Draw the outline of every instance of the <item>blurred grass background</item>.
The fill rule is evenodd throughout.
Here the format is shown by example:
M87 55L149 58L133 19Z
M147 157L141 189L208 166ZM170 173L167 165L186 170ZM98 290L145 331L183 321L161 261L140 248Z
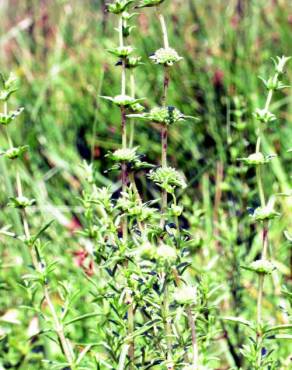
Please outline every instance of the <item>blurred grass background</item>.
M250 284L251 275L247 272L234 273L243 261L253 260L259 253L259 241L254 227L249 224L246 208L258 205L253 171L238 165L237 158L246 156L254 151L255 137L252 112L256 107L263 106L266 92L258 76L268 77L273 67L270 57L292 54L292 2L288 0L172 0L163 5L169 31L170 44L185 59L172 70L169 101L186 114L199 116L200 122L187 122L171 129L169 152L170 163L184 172L189 182L187 191L180 195L186 210L185 226L191 230L195 238L194 248L205 263L201 269L218 266L223 274L214 274L214 280L230 283L230 297L227 309L234 310L243 284L256 296ZM117 43L115 18L105 12L105 1L93 0L1 0L0 5L0 70L6 74L13 70L21 80L20 89L13 101L14 106L25 106L25 113L10 130L16 144L29 144L30 150L20 168L26 194L36 198L38 206L31 214L31 226L38 226L52 218L57 220L49 232L48 258L64 254L55 276L66 278L68 269L76 274L72 253L85 245L85 241L71 234L83 224L77 199L80 194L84 180L80 165L83 160L94 160L97 183L101 185L117 184L115 176L103 173L110 165L104 157L108 150L120 147L119 110L99 100L98 95L115 95L119 93L120 70L114 66L115 59L105 50ZM287 151L291 146L292 132L292 106L291 89L278 93L272 107L273 112L279 113L279 119L268 128L264 144L265 154L274 153L279 155L265 173L265 187L268 193L286 191L290 188L291 156ZM162 83L162 70L150 63L148 56L161 46L160 28L153 10L149 9L136 16L136 26L131 39L137 54L142 56L144 64L135 71L137 97L146 97L146 107L158 105ZM13 241L0 238L2 258L4 265L1 279L5 280L5 289L12 293L1 297L1 313L26 302L19 293L19 277L29 263L23 246ZM291 250L283 238L283 231L291 228L291 199L286 197L281 203L283 216L273 227L271 237L275 255L285 282L291 282ZM0 227L10 224L19 226L17 215L6 207L8 194L14 191L14 169L1 160L0 183ZM159 133L150 126L138 122L135 127L135 143L150 162L158 163L160 150ZM140 173L137 180L145 199L155 191ZM292 81L292 67L290 63L285 79L288 83ZM269 290L279 292L281 282L276 282ZM6 147L4 133L0 138L0 147ZM276 303L269 310L279 317ZM239 305L246 308L247 297ZM218 252L225 260L215 259ZM75 308L82 311L87 307L83 306ZM75 334L83 341L82 333Z

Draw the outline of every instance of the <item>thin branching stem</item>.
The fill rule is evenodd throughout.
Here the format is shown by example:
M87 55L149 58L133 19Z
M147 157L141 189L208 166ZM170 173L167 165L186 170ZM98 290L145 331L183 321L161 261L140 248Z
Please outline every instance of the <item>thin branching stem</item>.
M165 124L161 126L161 166L163 167L167 167L167 160L168 138L168 129L166 124ZM169 75L169 68L166 66L164 66L164 78L163 85L162 106L166 108L167 100L167 96L169 85L170 80ZM165 214L167 207L167 193L165 189L163 189L161 195L161 211L162 215L161 220L161 224L160 222L161 227L164 227L165 221ZM163 20L163 24L165 25L165 23Z
M125 58L123 58L122 62L122 66L121 85L121 94L124 95L126 94L126 63ZM119 25L119 46L122 47L124 46L123 27L124 22L123 19L122 15L120 16Z
M130 363L129 368L130 370L134 369L135 346L134 339L131 335L133 332L135 323L133 302L131 298L128 301L128 310L127 314L128 328L128 335L132 338L129 342L128 351L128 355L130 359ZM127 125L126 108L123 106L121 106L121 119L122 141L122 148L126 150L128 141L127 138ZM124 95L126 94L126 61L124 57L122 60L121 85L121 94ZM122 169L122 189L123 193L126 192L128 183L128 176L127 165L124 161L121 165ZM128 239L128 220L125 215L122 220L122 228L123 242L126 246ZM119 22L119 46L122 47L124 46L124 41L123 28L124 24L123 15L121 15ZM127 269L128 268L128 264L127 260L124 264L124 268Z
M135 78L133 70L132 69L130 76L130 84L131 90L130 88L131 93L131 97L134 98L135 98L136 94L136 89ZM135 126L135 122L132 118L130 124L129 145L129 147L133 147L134 140Z
M165 283L163 299L163 307L162 307L165 324L166 339L167 345L167 355L168 369L173 370L174 366L172 360L172 335L171 318L169 314L169 298L168 277L166 273L165 279ZM161 127L161 167L167 167L168 131L167 125L163 124ZM169 74L169 69L165 64L164 68L163 91L161 101L162 106L165 107L167 106L167 98L169 86L170 79ZM161 13L159 7L157 7L157 14L161 27L163 39L163 45L165 49L169 48L169 43L167 29L164 17ZM160 227L164 228L165 224L165 220L167 208L167 191L164 189L162 189L161 194L161 214Z
M169 43L167 29L165 20L164 16L160 13L159 9L157 9L158 17L160 22L163 38L164 49L165 48L169 48Z
M198 349L197 338L195 322L195 318L193 315L191 306L187 306L186 309L186 311L188 319L189 326L191 330L192 344L192 366L193 370L197 370L198 368L198 360L199 354Z
M75 370L74 359L74 355L70 344L68 340L66 339L63 326L59 319L56 311L51 299L48 286L46 284L44 287L43 293L54 323L54 328L57 334L61 344L61 347L68 363L70 366L71 370ZM24 233L27 240L31 239L31 234L27 214L25 208L22 211L22 221ZM41 261L39 261L35 249L31 247L29 250L32 262L35 270L41 273L42 271ZM23 196L22 184L18 168L16 170L16 189L18 197ZM7 129L7 139L9 144L12 149L13 146L13 141ZM7 115L8 107L7 101L4 104L4 111Z
M260 199L261 207L264 207L266 203L265 198L263 183L262 178L261 171L261 167L259 166L257 166L256 171L256 177L257 183L259 194Z
M171 319L169 311L169 295L168 282L167 280L168 278L166 274L165 279L165 283L163 299L163 315L165 327L165 331L167 347L167 356L168 368L169 370L173 370L174 368L172 357L172 336Z
M193 316L192 310L192 306L188 304L185 308L185 312L187 316L188 320L188 323L191 330L192 346L192 366L194 370L197 370L199 367L199 350L197 338L196 319L197 318ZM181 287L183 283L176 268L173 268L172 272L173 272L175 282L178 287Z
M257 337L257 341L259 349L257 364L260 368L262 359L261 350L262 336L262 332L261 328L263 319L262 316L262 311L264 291L265 274L260 272L258 279L258 285L257 308L257 324L258 330ZM256 170L256 178L259 195L260 199L261 206L263 209L266 205L266 201L265 196L262 176L261 165L257 165ZM268 242L269 222L264 220L262 231L262 248L261 259L266 261L268 253ZM256 144L256 153L259 153L261 150L261 138L264 132L261 125L258 131L258 136ZM267 96L266 102L264 108L265 111L268 111L272 100L274 90L270 89ZM280 74L276 73L273 78L273 83L277 82L279 75ZM262 125L262 122L259 123Z

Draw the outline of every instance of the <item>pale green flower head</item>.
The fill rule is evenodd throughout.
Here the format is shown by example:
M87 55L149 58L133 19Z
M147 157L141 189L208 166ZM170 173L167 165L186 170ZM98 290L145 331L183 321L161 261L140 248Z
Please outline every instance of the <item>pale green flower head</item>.
M129 56L134 50L133 47L129 46L119 46L117 47L108 49L107 51L112 54L120 58L124 58Z
M136 104L139 103L145 99L136 99L130 96L126 95L118 95L114 97L105 96L101 96L102 99L108 100L112 102L118 106L123 106L127 108L134 106L134 108Z
M183 121L187 119L195 119L197 118L191 116L187 116L182 113L176 108L172 106L168 106L166 107L156 107L150 110L150 112L147 112L139 114L134 114L128 115L129 117L134 118L135 118L159 124L164 124L168 125L177 123L178 122Z
M139 56L129 56L126 60L126 68L135 68L140 65L142 64L141 59L141 57Z
M84 160L81 166L84 171L84 176L86 180L89 184L93 184L94 182L94 172L93 163L90 163L90 164L85 161Z
M174 292L174 298L177 303L184 305L192 305L196 304L197 300L197 287L193 286L185 286L177 288L176 289Z
M151 57L150 55L150 59L156 64L159 64L167 66L171 66L176 63L183 59L183 58L179 56L177 52L172 48L159 48Z
M27 151L29 147L26 144L25 146L15 147L10 148L4 152L1 152L0 155L2 155L6 158L11 159L15 159L19 157Z
M265 86L268 90L276 91L277 90L281 90L288 87L290 86L285 85L283 82L278 80L278 78L272 77L266 80L264 78L260 77L259 77L263 82Z
M177 217L181 216L181 215L183 211L183 207L178 205L172 204L170 210L170 214L173 216Z
M169 193L173 193L174 189L177 187L184 189L187 186L184 178L178 171L171 167L161 167L157 169L150 171L149 176L150 179L157 185L165 190Z
M23 209L27 207L31 206L35 203L35 199L30 199L24 196L20 196L16 197L11 197L9 202L8 205L9 206L13 208L18 208Z
M151 7L156 6L164 2L164 0L141 0L139 4L135 7L138 8Z
M264 207L259 207L255 209L254 213L251 215L252 219L256 221L260 221L271 220L280 216L280 213L276 212L272 206L268 205Z
M270 112L266 109L256 109L256 111L254 113L254 117L259 121L263 123L268 123L272 122L276 120L276 116L272 113Z
M100 189L99 187L94 195L94 198L97 204L103 205L102 206L106 209L110 211L113 205L112 202L112 190L108 187L101 187Z
M6 114L2 113L0 113L0 124L4 125L5 126L9 125L13 120L14 120L23 112L24 108L21 107L14 111L11 111Z
M109 170L119 170L121 167L121 163L126 163L129 171L138 170L142 169L143 168L153 168L153 165L150 164L141 160L142 156L141 155L137 153L138 147L133 147L135 148L121 148L116 150L116 151L108 153L106 156L110 158L111 160L115 162L114 166Z
M254 153L250 155L247 157L238 159L238 160L243 162L248 165L254 166L261 165L265 164L271 161L271 159L275 157L275 155L270 155L265 157L261 152L257 152L259 153Z
M136 150L137 152L137 147L135 148L130 148L118 149L109 155L112 160L116 162L133 162L137 157Z
M116 14L120 14L127 10L130 4L134 2L134 0L116 0L112 3L107 4L107 10L111 13Z
M247 266L241 266L245 269L261 274L271 274L276 268L270 261L262 259L261 259L254 261Z
M163 260L167 260L165 261L171 262L175 261L177 257L177 252L175 248L167 245L165 244L160 244L157 249L156 254L158 259Z

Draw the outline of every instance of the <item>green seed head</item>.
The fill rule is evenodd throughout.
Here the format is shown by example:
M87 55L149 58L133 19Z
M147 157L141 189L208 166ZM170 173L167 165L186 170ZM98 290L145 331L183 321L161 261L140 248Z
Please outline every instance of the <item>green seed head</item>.
M120 14L127 10L128 6L135 1L133 0L115 0L115 2L110 4L107 4L107 10L111 13L116 14Z
M276 120L276 116L272 113L270 112L266 109L256 109L255 114L254 112L254 117L259 121L263 123L268 123L272 122Z
M137 56L129 56L126 60L126 67L129 68L134 68L142 64L141 59L141 57Z
M19 157L25 152L28 150L28 146L26 145L27 146L13 147L0 154L9 159L15 159Z
M28 199L27 197L23 196L19 196L17 197L11 197L10 199L10 203L9 201L8 206L13 207L11 208L16 208L23 209L27 207L31 206L35 203L35 199Z
M130 108L138 103L139 103L145 99L134 99L133 97L126 95L118 95L114 97L105 96L101 96L101 98L108 100L112 102L118 106L123 106L127 108Z
M159 64L167 66L171 66L176 63L183 59L183 58L178 55L178 54L174 49L170 48L160 48L162 49L158 49L154 54L155 55L150 56L150 58L155 64Z
M261 221L270 220L280 216L280 214L274 210L274 208L269 205L268 205L264 207L260 207L256 208L254 212L251 216L255 221Z
M182 188L182 189L186 188L186 183L184 177L172 167L161 167L157 169L150 171L149 176L150 179L159 186L165 190L169 193L173 193L174 189L177 187Z
M119 46L114 48L108 49L108 52L120 58L124 58L129 56L133 51L134 49L130 46Z
M1 113L0 114L0 124L4 125L5 126L9 125L13 120L14 120L23 112L24 108L18 108L17 110L8 112L7 114ZM1 101L1 97L0 99Z
M182 113L176 108L172 106L167 106L169 107L156 107L150 110L150 112L147 112L140 114L133 115L129 115L129 117L140 119L146 121L153 122L153 123L169 125L174 124L178 122L183 121L187 119L195 119L195 117L189 116L187 116Z
M137 157L136 152L137 148L127 148L123 149L119 149L112 153L110 156L111 159L116 162L133 162Z
M172 203L170 211L171 215L176 216L174 217L178 217L182 214L183 210L183 207L173 204Z
M170 262L170 263L175 261L177 257L177 253L175 248L172 247L165 244L161 244L157 249L156 254L158 259L163 260L161 261L166 261Z
M177 288L174 293L174 298L176 302L183 305L192 304L196 304L197 300L197 288L194 286L185 286L183 287Z
M135 7L138 8L151 7L156 6L164 2L164 0L143 0Z
M260 259L253 262L248 266L248 269L253 271L257 273L266 274L270 274L275 270L275 266L269 261Z
M254 153L245 158L240 158L239 161L241 161L248 165L254 166L261 165L267 163L271 161L271 159L275 157L275 155L270 155L266 157L260 152L256 153Z

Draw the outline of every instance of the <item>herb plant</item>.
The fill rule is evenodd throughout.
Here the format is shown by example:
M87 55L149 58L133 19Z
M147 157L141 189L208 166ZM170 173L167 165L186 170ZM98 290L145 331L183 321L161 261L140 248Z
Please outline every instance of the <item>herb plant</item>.
M265 281L269 277L275 272L276 267L271 260L273 253L269 245L269 230L271 221L280 217L280 213L275 210L275 205L277 194L273 195L267 200L264 187L264 167L276 156L273 154L264 155L261 148L265 129L278 118L270 111L271 104L274 92L281 90L287 87L280 79L284 72L285 64L291 59L283 56L274 60L275 70L274 75L268 79L261 78L268 92L264 108L263 109L257 108L254 113L254 117L257 124L256 132L257 136L255 152L244 158L239 158L245 165L255 167L257 188L260 202L260 206L251 210L250 215L251 221L256 223L260 229L262 245L261 244L260 258L252 262L248 265L242 265L241 267L258 275L256 320L250 321L241 318L229 317L225 319L248 327L251 332L248 343L243 346L242 353L248 364L249 368L257 370L265 368L270 369L275 369L279 368L278 358L274 354L273 339L281 338L282 332L291 329L291 324L278 325L272 326L265 322L263 315L263 305Z
M16 92L18 88L16 77L11 73L7 79L1 74L1 88L0 98L3 103L4 111L1 115L1 123L5 128L8 147L2 154L6 160L13 161L15 165L14 169L15 173L17 194L13 197L11 197L8 206L19 210L23 228L23 235L18 235L10 231L2 230L2 233L8 236L19 239L29 251L31 258L31 271L23 277L23 285L32 297L41 289L42 298L48 307L49 315L45 312L38 308L37 311L44 319L48 325L48 331L52 331L57 337L59 341L61 350L64 354L66 361L71 368L74 369L74 353L70 341L66 338L64 325L62 321L66 315L66 309L59 315L52 301L49 283L49 275L53 272L55 263L47 263L43 256L43 252L45 245L41 240L42 235L50 225L51 221L39 229L35 234L31 234L27 209L35 204L35 200L27 198L23 193L22 183L17 163L28 149L28 145L15 147L9 132L9 126L24 109L19 107L16 111L9 111L8 106L9 100L12 94ZM39 305L32 301L33 304Z
M96 13L96 2L86 2L75 9L70 2L51 2L61 17L44 40L44 51L30 43L23 48L37 64L32 74L25 62L16 70L26 82L18 92L18 82L12 74L7 78L0 76L0 99L3 104L0 141L1 195L0 239L1 245L0 306L0 369L127 370L290 369L291 363L290 352L292 305L288 259L292 240L288 217L281 217L281 205L288 216L290 196L279 159L269 148L272 142L276 153L286 139L278 127L277 107L283 109L283 117L289 121L288 96L281 99L284 87L284 71L289 58L276 58L274 74L266 80L262 78L267 95L263 108L257 108L262 95L247 90L257 85L254 71L262 61L255 47L262 35L255 32L258 14L270 15L264 19L271 23L272 15L255 2L230 4L227 13L215 2L151 0L112 0ZM47 32L35 33L40 23L36 21L27 32L39 40ZM224 36L217 34L217 18L225 24ZM22 119L24 125L13 132L13 125ZM19 99L26 108L11 109ZM265 24L265 38L275 36ZM274 175L282 184L270 186ZM284 28L278 31L282 36L290 33ZM245 55L256 55L251 63ZM276 1L271 7L283 10ZM71 125L72 117L77 121L74 130ZM39 80L29 83L38 72ZM55 33L57 42L50 45ZM76 149L70 150L75 139Z

